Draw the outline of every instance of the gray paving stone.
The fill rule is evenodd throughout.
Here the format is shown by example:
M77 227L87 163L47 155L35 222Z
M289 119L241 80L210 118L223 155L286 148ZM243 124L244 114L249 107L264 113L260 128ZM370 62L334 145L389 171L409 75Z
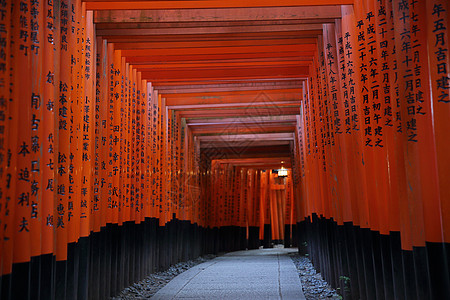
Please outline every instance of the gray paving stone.
M279 299L288 300L293 299L305 299L295 265L287 254L297 249L261 249L254 250L233 252L196 266L176 277L151 298L154 299Z

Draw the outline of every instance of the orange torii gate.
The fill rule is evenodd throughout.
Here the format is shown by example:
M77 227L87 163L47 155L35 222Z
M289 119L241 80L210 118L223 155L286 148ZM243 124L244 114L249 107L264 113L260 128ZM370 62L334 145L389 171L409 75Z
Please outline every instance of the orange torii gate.
M333 287L340 287L345 299L450 299L449 248L450 201L449 171L450 56L449 52L450 4L444 0L409 1L391 0L241 1L190 1L6 0L0 3L0 206L1 299L30 299L37 295L43 299L106 299L145 275L183 259L189 259L204 253L270 246L271 242L299 245L301 251L309 251L311 259ZM272 170L280 168L282 159L289 170L287 179L278 178Z

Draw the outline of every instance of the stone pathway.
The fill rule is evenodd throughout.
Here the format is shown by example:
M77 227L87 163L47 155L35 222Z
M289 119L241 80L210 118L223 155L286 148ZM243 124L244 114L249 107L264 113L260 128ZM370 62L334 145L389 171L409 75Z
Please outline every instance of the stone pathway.
M259 250L240 251L229 253L202 264L198 265L179 275L153 296L151 299L272 299L282 299L286 300L293 299L305 299L302 290L296 267L290 258L288 253L293 253L297 249L261 249Z

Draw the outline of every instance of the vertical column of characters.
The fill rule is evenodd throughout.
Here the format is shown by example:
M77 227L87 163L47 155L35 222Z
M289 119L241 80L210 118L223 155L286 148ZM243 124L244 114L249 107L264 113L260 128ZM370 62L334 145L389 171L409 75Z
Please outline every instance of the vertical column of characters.
M394 145L390 154L394 162L390 171L390 178L394 178L398 179L398 183L391 181L391 188L394 184L397 189L394 190L394 197L399 201L391 203L395 204L398 203L398 215L391 215L391 220L397 218L400 225L402 249L411 251L412 247L411 226L409 217L407 191L405 160L404 158L403 127L401 115L400 89L399 84L400 72L398 60L396 54L397 50L395 28L396 25L394 11L395 3L392 1L387 1L386 6L388 13L388 34L390 41L389 48L391 55L390 79L391 87L391 103L393 119Z
M18 124L17 116L19 107L18 101L15 97L15 77L18 71L15 67L16 63L15 61L19 59L19 28L13 20L19 18L19 7L8 1L5 7L9 13L6 14L9 18L5 33L2 33L2 38L5 34L6 45L1 45L5 49L6 60L6 72L7 80L5 80L6 97L5 102L7 115L5 129L10 128L6 131L5 140L6 147L5 164L5 188L4 192L5 194L4 217L2 229L3 240L2 251L2 274L10 274L12 270L15 229L16 193L17 167L16 169L18 154L16 151L18 136Z
M297 167L297 174L294 174L294 187L295 189L294 194L295 208L300 221L304 219L307 215L308 208L307 205L307 195L306 191L307 187L306 178L306 170L308 167L305 152L306 141L305 136L305 127L304 123L305 115L305 105L306 97L303 98L300 110L300 115L297 115L296 126L296 139L294 144L295 148L295 154L294 154L296 158L295 163ZM305 90L306 83L303 83L303 87Z
M348 162L346 150L346 136L350 129L343 119L345 119L344 104L341 98L341 82L338 69L338 56L336 40L336 32L334 24L323 24L323 36L324 58L328 84L329 88L329 114L332 114L335 142L332 148L332 155L335 177L337 178L336 191L335 218L340 226L344 220L344 213L349 211L343 207L347 207L350 200L349 181L349 176L347 168ZM350 217L346 214L346 220L350 221Z
M195 160L194 169L194 186L196 187L195 191L195 195L194 199L195 203L194 207L195 209L195 213L197 217L198 218L200 211L200 190L198 189L200 182L199 177L200 179L200 163L201 145L199 137L195 137L194 140L195 141L194 146L194 151L195 155L194 156Z
M377 172L374 161L374 148L376 144L375 139L375 128L377 128L379 120L375 121L375 110L373 104L374 95L373 90L378 88L376 80L376 62L372 54L375 49L376 43L373 19L373 12L368 9L366 3L359 3L354 5L355 11L357 40L356 45L358 60L355 67L359 69L359 95L361 100L358 113L361 117L361 128L363 136L363 145L361 162L366 176L366 194L368 209L368 227L374 230L378 230L378 224L379 211L377 196L377 188L376 184L377 176Z
M305 210L305 217L310 215L312 210L311 202L314 198L314 190L312 184L314 179L313 160L313 155L314 151L312 143L313 139L312 117L311 110L311 106L313 95L312 86L312 77L310 77L303 84L304 95L301 108L302 114L302 118L300 124L304 128L302 128L304 136L303 137L304 141L303 145L304 155L304 162L303 166L304 170L304 177L302 177L302 185L303 189L302 193ZM311 66L309 70L314 70Z
M183 220L188 220L187 213L188 206L186 200L187 200L186 195L187 191L187 181L188 179L186 171L186 149L186 119L179 114L180 121L180 139L179 145L180 149L180 159L179 170L180 186L179 190L180 196L180 218ZM208 187L208 181L210 177L208 173L208 168L206 165L204 169L205 174L204 175L205 177L203 189L203 199L205 206L209 203L205 201ZM206 208L207 212L208 210L207 206Z
M135 112L133 111L135 103L134 104L135 99L134 98L136 90L134 84L133 69L128 62L126 64L127 71L128 93L128 131L127 154L127 164L128 168L127 177L128 198L127 217L127 221L133 220L134 216L134 160L134 134L133 130L134 126L134 120Z
M136 122L136 126L135 133L136 131L135 152L136 169L136 173L135 188L136 194L135 213L136 211L135 222L140 223L142 211L142 201L141 178L141 151L140 149L142 141L141 140L141 86L142 80L140 72L136 72Z
M166 190L165 194L168 207L167 208L167 221L170 221L172 219L172 215L175 204L172 192L173 174L173 118L172 111L166 107L165 110L167 123L166 126L166 143L165 141L166 149L165 153L166 155L166 165L165 167L167 171L166 176Z
M158 140L158 147L157 162L158 168L157 172L158 184L158 191L159 221L160 226L164 224L164 216L166 207L165 205L163 191L163 182L165 175L165 171L163 168L163 164L162 160L164 159L163 153L165 148L164 147L164 134L163 127L164 121L162 115L162 99L160 94L158 92L158 103L157 107L158 115L158 130L157 134Z
M112 195L113 185L113 138L114 116L114 89L117 66L115 64L115 58L114 56L115 52L113 43L107 43L107 94L104 102L105 104L105 124L104 147L105 153L103 154L104 162L104 176L101 187L101 196L99 200L100 228L111 222L113 213Z
M135 190L136 182L136 147L135 149L136 141L136 70L130 65L128 65L129 71L129 77L130 87L129 85L130 93L130 126L129 137L130 145L129 143L130 159L130 216L129 220L134 222L136 213L136 188Z
M18 126L17 135L17 141L14 150L18 156L16 164L17 168L17 176L13 179L16 185L15 200L16 209L14 227L14 240L13 263L29 262L31 250L30 246L31 196L32 152L30 143L33 129L37 129L39 122L36 117L32 119L31 100L33 95L31 85L32 79L30 71L31 69L31 58L34 52L31 51L31 26L30 22L31 18L30 12L32 3L28 0L22 0L12 8L18 12L13 15L14 37L13 43L19 46L13 50L14 62L13 68L15 68L13 98L17 107L17 114L15 115L17 122L14 126Z
M95 166L95 151L96 125L95 110L96 74L96 61L95 36L92 11L87 11L85 17L86 36L84 45L85 57L84 80L85 78L85 97L83 103L83 126L82 160L83 164L82 173L82 180L80 204L80 237L87 237L90 233L90 202L93 195L93 190Z
M319 128L317 110L316 100L318 97L318 82L317 55L313 59L313 63L310 68L310 73L313 75L309 79L310 91L309 108L310 120L309 124L304 125L311 128L311 145L310 156L311 168L310 174L312 179L308 189L308 196L312 195L308 201L311 205L311 212L316 212L319 216L322 211L323 206L321 196L321 190L320 175L321 162L319 156Z
M336 67L339 85L339 98L340 96L339 107L343 120L343 131L344 133L342 137L343 143L343 152L346 157L346 162L344 165L344 169L347 175L348 179L346 180L348 185L348 197L343 199L343 222L352 222L353 220L352 202L358 201L357 192L357 188L359 177L355 171L354 147L352 135L351 104L349 94L349 83L347 71L347 67L345 61L345 47L342 29L342 20L338 18L335 22Z
M293 180L293 189L294 187L293 196L293 204L296 211L301 209L300 206L304 202L300 202L300 198L303 198L301 194L303 190L301 186L300 176L303 169L302 169L304 165L300 162L302 159L301 154L299 150L299 136L303 137L303 133L299 133L300 128L299 123L302 117L302 109L300 105L300 111L296 118L295 128L294 135L294 140L290 143L291 153L291 164Z
M5 235L7 226L12 227L9 216L11 201L10 203L11 195L9 192L11 187L11 175L9 171L10 166L8 166L10 157L11 150L9 142L10 134L10 130L6 130L9 126L9 119L11 115L10 92L10 86L11 82L10 78L11 60L11 40L12 30L11 21L12 11L11 7L12 1L8 0L0 3L0 29L0 59L0 257L0 274L3 274L3 266L8 264L4 255L4 244L11 245L11 240L10 235Z
M201 220L200 217L200 210L201 206L200 199L200 192L198 189L200 181L199 182L200 174L200 161L201 143L199 138L194 136L192 132L194 144L193 145L193 159L194 157L193 164L193 186L195 186L193 197L193 205L195 221L197 222Z
M149 218L149 202L148 177L148 173L149 165L147 155L147 140L148 116L148 108L147 99L148 101L147 80L141 80L141 141L141 145L140 149L141 153L141 193L142 209L141 220L145 222L145 218Z
M133 70L131 66L126 62L127 75L128 89L128 123L127 156L127 188L128 198L127 217L127 221L131 221L134 216L134 200L135 202L134 193L134 161L133 163L134 155L133 147L134 145L133 124L134 120L134 112L133 112L135 87L133 85Z
M160 155L160 127L159 108L158 103L159 105L159 96L157 90L154 90L153 117L153 150L154 148L153 155L153 162L152 177L153 177L152 181L155 205L154 204L155 210L155 217L159 219L161 207L160 190L160 170L159 166L160 160L159 153Z
M148 96L148 120L147 139L148 167L149 193L148 195L150 203L149 202L150 208L149 215L152 219L156 217L156 204L155 175L155 168L156 159L155 161L156 145L156 140L155 127L157 122L155 114L155 103L154 92L151 81L147 84Z
M163 127L164 121L162 115L162 99L160 94L158 93L157 103L158 121L157 142L158 142L157 165L158 166L157 173L157 179L158 201L159 213L158 217L159 219L160 225L164 225L164 216L166 207L165 205L163 191L163 182L165 175L163 168L163 164L162 159L163 161L164 143L164 136Z
M171 151L172 147L171 140L171 132L172 118L171 111L167 108L166 103L166 98L162 98L163 102L164 122L165 120L164 132L164 136L165 140L164 144L165 148L164 155L164 169L166 170L166 174L164 184L164 192L166 207L166 223L172 219L172 214L173 204L170 192L172 176L171 171L172 162ZM199 214L201 213L199 210Z
M125 132L124 155L125 159L124 164L124 190L125 200L123 208L124 209L123 218L123 222L126 222L130 220L131 200L131 194L130 190L131 180L130 150L131 140L130 130L131 126L131 93L130 78L129 65L125 62L125 58L122 58L122 67L125 73L124 81L125 83L125 89L124 114L125 124L124 128Z
M113 218L113 183L114 139L114 107L115 99L116 71L119 67L115 65L115 51L113 43L108 43L108 96L106 101L107 105L106 118L106 125L107 129L106 140L106 148L107 152L105 163L106 161L105 196L100 199L102 203L101 208L101 226L111 222Z
M417 145L418 140L417 129L417 121L416 116L417 104L415 100L414 81L413 51L411 45L412 40L411 29L411 19L410 14L412 10L408 2L396 0L393 1L395 47L398 70L399 110L400 113L395 116L400 118L402 124L400 137L403 143L404 157L406 175L407 195L408 202L406 207L401 207L409 212L409 222L411 225L412 239L412 246L425 246L425 239L423 207L420 194L421 190L420 179L418 169L418 163L419 155Z
M435 134L436 154L438 163L439 193L440 194L444 236L444 241L448 243L450 240L450 204L448 200L450 199L450 187L448 186L446 178L450 177L450 159L448 155L450 148L450 143L448 139L450 107L450 53L449 49L450 37L449 31L450 25L450 6L448 1L437 1L427 1L426 11L427 19L427 37L429 70L431 89L433 113L433 122Z
M124 218L124 211L126 203L127 196L126 187L126 176L127 172L126 165L126 153L127 131L127 124L126 95L127 91L126 88L127 86L125 78L126 70L124 69L125 65L125 58L121 58L117 63L119 63L120 76L118 78L120 86L120 92L119 99L117 104L120 115L119 126L120 124L119 133L119 159L118 163L119 169L119 178L118 187L119 191L118 212L118 224L122 225Z
M119 189L114 185L117 181L117 176L119 176L119 169L118 167L119 155L117 150L119 141L118 134L119 128L118 124L119 120L116 119L116 110L118 105L120 105L119 100L121 91L120 88L120 82L121 52L114 49L114 44L108 48L109 52L108 54L109 60L109 85L108 112L108 164L107 168L108 176L108 193L107 204L106 223L114 223L114 221L118 220L119 208L118 204L119 196Z
M59 10L53 1L44 1L43 5L44 19L43 29L44 33L42 46L43 56L43 70L44 90L41 99L42 111L42 124L43 130L42 137L43 141L41 170L42 168L42 176L41 193L42 197L41 208L41 233L42 237L41 246L41 252L43 255L52 253L54 246L54 229L53 210L55 198L55 174L57 169L56 164L57 140L55 134L55 104L59 86L58 85L59 79L56 73L59 73L59 63L54 63L59 61L59 45L57 42L56 36L59 30L59 16L58 19L55 10Z
M128 65L129 73L129 78L130 112L130 127L129 136L130 170L130 211L129 221L134 221L136 216L136 166L136 115L136 70L130 65Z
M181 113L177 110L177 123L178 141L177 145L178 157L178 165L177 169L178 179L178 189L177 189L179 205L179 210L180 216L185 213L184 210L184 204L185 204L184 200L185 184L184 186L185 181L184 174L185 169L184 168L184 158L185 154L183 144L184 146L184 133L185 119L181 117ZM206 179L206 167L204 166L203 170L204 182ZM184 216L181 220L187 220ZM204 161L203 164L204 165Z
M180 140L179 129L179 122L180 120L178 112L173 110L174 120L174 163L173 174L174 178L173 187L173 192L176 200L175 201L176 206L175 211L178 219L180 212L180 192L179 194L180 180L179 174L180 166L180 157L179 144ZM203 181L204 177L203 172L203 166L201 172L201 180Z
M317 55L313 58L313 62L311 68L311 74L313 74L310 81L311 98L310 105L311 120L312 134L312 153L311 160L313 164L312 173L313 171L314 184L311 185L311 189L314 196L311 202L313 205L313 211L317 213L318 215L322 214L323 206L323 199L321 196L321 180L320 173L322 166L322 162L320 158L320 150L319 146L320 140L320 125L319 121L318 112L317 100L319 96L319 75L317 61Z
M388 215L387 207L389 194L387 181L388 175L388 166L386 163L387 154L385 144L385 127L383 117L385 106L382 95L383 91L381 87L382 78L381 73L382 67L381 63L380 38L379 31L386 25L383 20L379 21L379 16L384 13L377 8L378 4L371 0L366 0L367 10L365 19L366 21L366 33L368 64L369 99L371 108L373 113L371 123L373 138L373 166L375 171L376 196L377 202L375 203L378 215L374 217L376 225L372 226L373 229L378 230L384 234L389 234L387 214Z
M173 110L166 109L168 116L168 128L167 137L168 135L167 143L168 149L167 153L168 157L167 158L168 180L167 193L168 197L167 200L170 205L168 218L169 222L173 213L175 213L177 202L176 204L176 199L173 193L174 175L174 166L175 162L174 143L175 136L174 135L174 114Z
M145 160L145 148L144 146L146 141L145 137L146 117L145 112L146 92L145 94L146 87L146 83L142 79L142 75L139 75L140 81L140 107L139 111L140 117L140 144L138 148L140 155L140 205L141 209L140 216L140 220L143 222L146 216L147 206L147 198L145 192L145 167L146 169Z
M177 194L178 208L178 213L181 217L182 212L183 198L183 177L182 172L183 168L182 166L183 156L182 139L181 141L182 130L181 115L179 111L175 111L176 120L175 125L177 138L175 148L177 155L177 165L175 170L176 174L175 175L177 179L175 186L175 193ZM203 183L206 178L205 169L202 165L202 169Z
M33 123L31 129L31 138L30 142L31 158L31 170L30 183L31 187L30 200L30 206L31 210L30 219L31 256L39 256L41 253L41 237L42 192L43 150L44 131L43 118L43 110L44 82L44 78L38 75L43 73L44 27L44 4L37 1L32 1L30 8L30 37L31 73L33 74L31 84L32 93L31 96L31 112Z
M362 106L364 100L359 92L367 90L362 87L363 83L360 79L361 67L362 66L359 43L361 43L361 39L357 25L353 6L342 6L342 25L344 49L344 56L346 67L346 72L348 80L348 84L351 115L352 137L354 146L356 150L354 161L354 167L353 171L359 178L357 184L357 201L352 201L352 213L354 222L364 228L369 228L369 213L367 193L367 182L365 166L365 158L364 154L365 142L364 118Z
M70 126L71 112L69 107L71 100L72 59L73 39L70 31L71 23L71 1L63 0L60 3L60 65L59 99L55 104L56 111L58 112L57 119L58 143L56 187L56 198L54 211L56 230L56 245L55 253L57 261L62 261L67 259L68 223L68 216L67 212L68 206L69 187L70 137Z
M411 39L414 86L414 92L412 96L416 104L414 118L417 124L417 129L418 139L417 146L419 154L419 163L416 172L420 172L421 196L424 214L425 230L426 230L425 237L427 242L443 242L441 211L441 203L439 196L438 166L436 152L436 147L434 134L431 97L429 79L430 78L427 53L428 47L426 42L428 37L427 28L426 3L423 1L412 0L410 13L411 19ZM436 32L441 30L442 27L448 27L445 23L438 21L435 25Z
M166 222L169 222L172 218L172 213L174 206L174 204L171 193L172 177L172 168L173 164L172 149L172 143L173 139L172 132L173 117L170 111L165 104L166 102L166 98L163 98L164 104L165 122L166 120L165 133L165 146L166 148L164 152L166 156L164 161L165 163L164 169L166 169L167 174L166 172L165 193L166 198L165 200L167 204L166 218ZM201 212L199 209L199 215Z
M325 218L329 218L333 215L331 202L336 199L336 186L334 180L330 184L330 179L334 174L334 170L331 163L332 157L331 147L335 145L334 138L334 133L331 113L329 113L329 101L328 84L326 76L325 59L323 45L323 38L321 35L318 39L318 55L317 74L318 78L317 85L318 97L316 98L317 108L317 120L319 121L320 137L319 139L320 151L319 155L321 163L320 174L321 189L322 209L322 214Z
M157 214L157 202L156 179L156 168L157 168L156 164L157 142L156 144L157 138L156 134L157 132L157 107L154 88L152 86L151 91L151 100L149 103L150 107L151 129L150 133L151 133L149 142L151 146L150 151L150 186L151 216L156 218ZM149 86L150 89L150 83Z
M323 50L323 43L322 36L320 36L318 42L318 57L317 72L318 80L317 82L318 86L317 90L318 92L316 100L317 102L316 111L319 122L319 129L320 135L319 139L320 151L319 155L320 159L320 189L322 204L322 211L320 215L326 218L331 217L332 213L330 209L331 198L335 196L336 187L332 181L329 186L329 179L332 173L331 160L330 161L331 153L330 151L332 142L334 146L334 137L333 126L330 122L330 116L328 113L328 84L326 79L325 62Z
M107 152L106 149L106 131L107 127L106 120L106 113L107 107L106 102L108 90L108 50L107 41L102 39L101 37L96 38L97 52L97 65L95 107L95 164L94 171L93 196L90 200L90 214L92 219L91 224L91 231L99 231L101 221L100 210L100 201L101 197L105 196L105 184L106 166L105 157Z
M180 112L177 112L177 121L178 143L177 141L178 161L177 172L178 184L177 190L179 205L178 203L179 210L180 220L186 220L185 213L185 197L184 193L185 189L185 180L184 155L185 157L184 148L184 135L186 123L185 118L182 118ZM206 168L203 161L203 183L204 185L207 178ZM204 198L204 191L202 188L202 195ZM207 202L202 202L205 204Z
M122 59L120 50L115 50L113 54L113 58L111 70L115 73L111 74L113 83L112 87L113 89L113 97L109 99L110 119L110 125L111 131L110 144L111 154L110 152L111 174L111 186L110 191L111 203L108 199L108 207L111 212L110 218L107 222L115 224L119 222L120 187L120 141L121 119L121 96L122 92L121 71L121 61Z
M151 153L151 139L152 121L151 110L152 92L151 83L144 80L142 84L145 84L143 88L143 93L144 93L142 102L143 104L143 124L142 128L143 136L143 141L141 149L142 149L144 157L143 165L143 169L144 191L143 189L145 210L144 214L145 218L150 218L152 215L152 203L151 180L151 170L152 166Z
M69 105L69 109L72 113L69 124L70 136L70 144L71 142L69 161L69 178L67 216L68 216L68 243L73 243L77 241L79 237L80 225L80 200L81 192L82 150L81 146L82 142L81 128L82 118L82 111L84 99L84 45L84 39L81 24L81 19L82 13L81 8L81 0L76 0L72 2L70 9L71 13L69 29L71 37L73 40L73 52L71 58L72 73L71 88L71 100Z
M389 231L399 231L398 202L399 197L398 194L400 190L399 170L403 171L404 167L399 167L398 162L395 158L395 152L398 151L396 144L396 129L394 125L394 120L395 90L394 85L395 73L395 51L393 28L392 1L382 1L376 3L376 22L375 20L377 37L379 77L380 89L380 101L382 109L383 137L383 142L386 160L389 166L390 166L386 174L388 179L386 183L387 199L389 199L385 204L384 211L380 214L382 227L381 230L383 234L388 234Z

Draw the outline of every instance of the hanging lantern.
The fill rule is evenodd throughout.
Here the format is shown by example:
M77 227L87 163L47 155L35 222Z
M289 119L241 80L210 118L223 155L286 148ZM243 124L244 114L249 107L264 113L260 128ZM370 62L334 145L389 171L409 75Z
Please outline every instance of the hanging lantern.
M278 170L278 177L283 177L283 178L288 176L288 173L286 168L282 167L280 167L282 168Z

